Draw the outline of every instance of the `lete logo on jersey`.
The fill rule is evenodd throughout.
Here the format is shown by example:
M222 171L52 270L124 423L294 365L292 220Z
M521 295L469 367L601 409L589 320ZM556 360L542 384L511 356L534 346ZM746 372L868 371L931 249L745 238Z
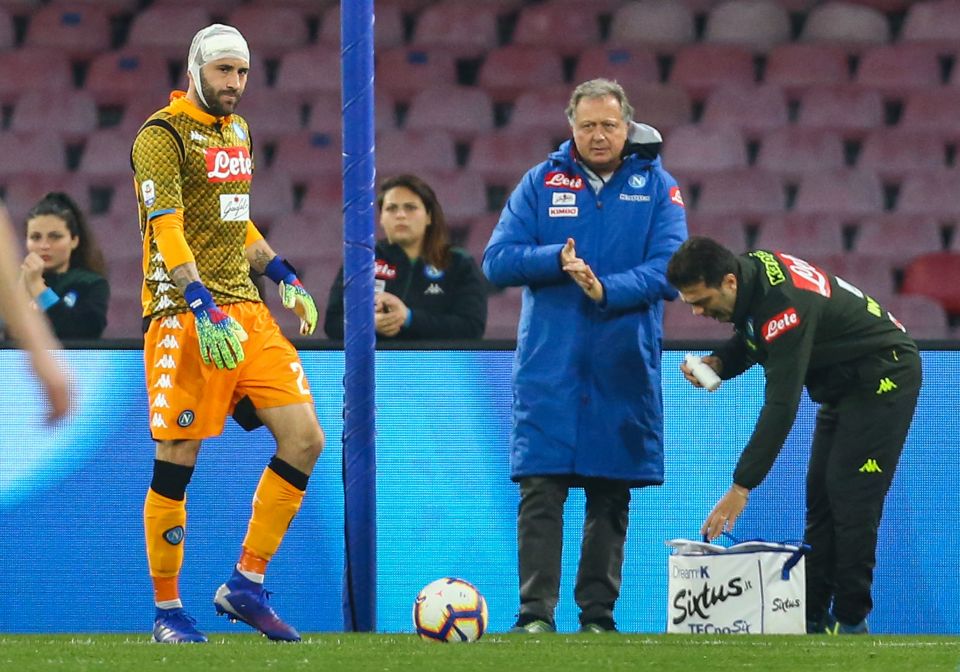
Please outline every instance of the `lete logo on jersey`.
M774 316L763 325L761 334L764 339L768 344L784 333L800 325L801 321L794 307L790 307L784 311Z
M215 148L209 147L204 150L206 163L208 182L215 182L250 181L252 177L252 160L246 147L237 147Z

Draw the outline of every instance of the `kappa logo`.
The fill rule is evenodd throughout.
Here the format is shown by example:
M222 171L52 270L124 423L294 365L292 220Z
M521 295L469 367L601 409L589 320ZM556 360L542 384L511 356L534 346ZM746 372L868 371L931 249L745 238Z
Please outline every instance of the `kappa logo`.
M170 280L170 278L163 268L157 266L154 271L147 279L150 280L160 282L165 282Z
M172 356L167 353L162 356L155 364L155 367L165 369L176 369L176 362Z
M860 468L858 471L861 473L882 473L882 470L875 459L869 458Z
M163 310L175 306L175 304L169 296L165 295L161 295L157 302L156 309L159 310Z
M207 143L207 138L204 134L200 132L195 130L190 130L190 139L197 143Z
M172 349L179 349L179 343L176 337L172 334L167 333L158 343L158 347Z
M151 407L156 408L169 408L169 404L166 398L164 393L158 393L154 399Z
M184 538L184 527L179 525L162 532L163 539L168 543L175 546L181 544Z
M444 293L443 289L435 283L432 283L425 289L424 294L427 295L439 295Z
M172 379L169 374L161 374L156 382L153 387L163 389L173 389Z
M155 412L152 416L151 422L151 426L164 429L168 427L163 417L159 412Z
M228 147L224 148L206 148L204 152L207 170L207 177L209 182L251 181L252 177L252 160L246 147Z
M879 385L876 391L876 394L879 395L898 389L898 386L888 377L884 377L879 381Z
M559 171L553 171L546 174L545 179L545 186L552 188L565 188L577 191L584 189L584 181L580 176L572 175Z
M800 325L801 321L794 307L790 307L781 313L773 317L764 324L762 328L762 337L768 344L786 332Z
M161 324L162 328L175 329L182 329L183 325L179 320L179 318L175 315L163 317Z

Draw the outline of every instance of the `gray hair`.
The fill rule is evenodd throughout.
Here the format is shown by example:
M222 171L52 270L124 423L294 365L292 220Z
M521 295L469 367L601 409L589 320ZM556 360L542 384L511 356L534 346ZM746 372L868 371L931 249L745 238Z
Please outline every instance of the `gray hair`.
M623 120L628 123L633 119L634 109L628 101L626 93L620 84L613 80L598 78L581 83L574 90L565 111L568 121L572 127L574 123L576 105L584 98L590 99L611 96L618 101L621 107Z

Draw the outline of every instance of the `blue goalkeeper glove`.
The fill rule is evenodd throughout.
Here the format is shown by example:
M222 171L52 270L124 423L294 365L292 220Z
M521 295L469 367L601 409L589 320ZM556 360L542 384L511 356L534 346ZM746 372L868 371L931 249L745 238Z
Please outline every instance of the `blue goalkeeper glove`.
M278 284L280 296L284 307L293 310L301 320L300 335L309 335L313 333L318 321L318 312L314 301L297 277L296 272L292 265L277 254L267 265L264 272L266 276Z
M247 340L247 334L240 324L221 310L215 303L209 291L200 281L193 281L184 290L184 296L190 309L194 312L201 357L205 364L213 363L219 369L234 369L245 359L242 342Z

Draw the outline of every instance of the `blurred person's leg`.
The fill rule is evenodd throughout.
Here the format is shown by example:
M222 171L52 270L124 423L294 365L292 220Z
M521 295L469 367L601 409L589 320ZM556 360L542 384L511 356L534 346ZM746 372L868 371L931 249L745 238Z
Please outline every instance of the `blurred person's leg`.
M625 542L629 515L630 491L628 482L606 479L585 479L586 511L584 523L580 559L575 588L575 598L580 610L580 621L583 626L593 625L600 630L614 630L613 611L620 593Z
M562 562L563 510L569 491L569 484L565 477L526 477L520 480L520 500L517 523L519 576L520 580L520 606L518 626L539 619L554 627L554 614L559 595Z

